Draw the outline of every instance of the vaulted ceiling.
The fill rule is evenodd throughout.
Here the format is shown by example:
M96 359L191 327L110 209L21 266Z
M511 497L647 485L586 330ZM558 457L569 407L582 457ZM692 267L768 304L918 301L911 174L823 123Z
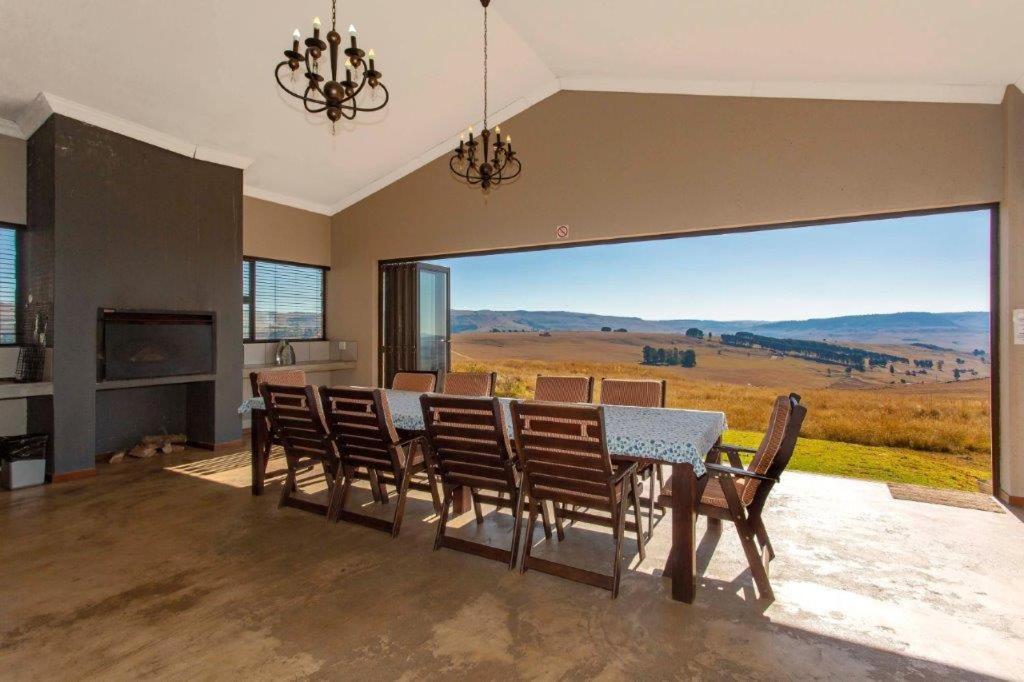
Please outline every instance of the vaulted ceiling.
M363 116L332 134L325 119L306 114L275 85L271 72L295 27L308 34L314 14L329 20L329 0L132 0L0 0L0 120L0 133L29 135L39 121L39 92L57 102L137 130L209 158L230 158L245 166L246 193L331 214L446 152L467 124L479 124L482 112L481 9L477 0L403 0L338 4L338 24L358 26L361 46L374 48L393 100L384 111ZM492 0L490 84L492 122L500 122L560 89L798 97L975 102L998 102L1007 83L1024 83L1024 3L1019 0L633 0L627 3L590 0Z

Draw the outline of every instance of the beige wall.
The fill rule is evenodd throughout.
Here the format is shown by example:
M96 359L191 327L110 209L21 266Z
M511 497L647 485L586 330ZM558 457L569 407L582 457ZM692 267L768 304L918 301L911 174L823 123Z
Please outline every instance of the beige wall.
M25 224L27 208L26 191L26 180L27 176L26 165L26 143L22 140L4 136L0 136L0 222L19 224Z
M570 242L842 217L1002 201L1006 188L1003 166L1006 105L857 102L574 92L560 92L503 124L521 153L526 170L515 186L498 189L486 201L477 190L468 190L452 180L442 158L333 216L332 274L328 302L332 336L360 342L360 365L347 379L363 383L377 378L377 260L555 243L555 226L569 224ZM1005 425L1014 424L1015 436L1004 438L1004 486L1015 495L1024 495L1024 425L1024 363L1017 354L1003 400ZM1018 308L1024 306L1024 276L1019 265L1003 268L1006 289L1016 291ZM1009 216L1003 229L1024 243L1024 219ZM1015 154L1022 155L1024 120L1016 118ZM1013 104L1013 116L1024 117L1020 106ZM1016 181L1024 182L1023 158Z
M1007 89L1003 104L1005 144L1005 164L1004 197L1001 205L1000 317L1002 325L1000 336L1002 444L1001 481L1003 489L1013 496L1024 498L1024 345L1013 344L1012 310L1024 308L1024 94L1014 86Z
M244 197L243 212L243 252L245 256L261 257L327 266L331 265L331 219L326 216L251 197Z

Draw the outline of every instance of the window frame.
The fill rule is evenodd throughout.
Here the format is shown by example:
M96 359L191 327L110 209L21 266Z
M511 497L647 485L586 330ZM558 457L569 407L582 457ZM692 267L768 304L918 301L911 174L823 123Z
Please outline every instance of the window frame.
M14 271L15 280L14 301L14 341L10 343L0 343L0 348L6 348L19 347L23 345L20 338L21 334L20 324L22 316L19 303L19 289L22 283L22 271L23 267L22 258L22 237L27 225L0 221L0 229L11 229L15 236Z
M277 259L249 256L242 256L244 274L244 263L249 262L249 297L242 295L242 304L249 307L249 328L243 331L243 344L254 344L277 343L282 341L295 342L315 342L328 340L327 331L327 275L331 268L329 266ZM321 270L321 315L322 321L320 337L312 337L261 339L255 339L256 311L256 264L262 262Z

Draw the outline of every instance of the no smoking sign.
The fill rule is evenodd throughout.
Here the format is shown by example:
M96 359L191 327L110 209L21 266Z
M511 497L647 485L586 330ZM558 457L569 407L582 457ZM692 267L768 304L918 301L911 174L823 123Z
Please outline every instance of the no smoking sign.
M569 234L569 229L568 225L558 225L555 232L557 239L566 239Z

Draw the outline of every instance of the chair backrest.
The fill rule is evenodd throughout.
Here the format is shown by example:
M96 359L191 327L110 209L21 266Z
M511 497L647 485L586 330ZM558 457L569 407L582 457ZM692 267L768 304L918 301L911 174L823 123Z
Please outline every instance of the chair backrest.
M450 486L463 485L472 488L484 488L494 490L510 490L516 487L514 463L508 441L506 424L500 402L497 398L475 398L423 395L420 399L423 412L425 428L435 463L445 483Z
M336 461L337 456L329 437L321 414L317 405L317 399L314 388L310 386L296 386L259 383L259 392L264 401L273 436L283 445L286 455L292 458L310 458L332 464Z
M250 382L252 390L252 395L255 397L260 395L259 385L265 383L269 383L280 386L297 386L302 387L307 385L306 375L304 371L299 369L290 369L286 370L262 370L249 373Z
M445 374L441 394L471 397L488 397L493 396L496 382L496 373L451 372Z
M787 396L780 396L775 399L765 435L750 463L748 470L777 479L781 476L792 457L802 424L807 412L806 407L800 404L800 395L792 393ZM742 488L741 502L749 508L752 514L759 514L773 485L748 478Z
M593 377L537 376L534 398L538 401L573 403L588 403L592 402L594 381Z
M613 468L606 444L603 408L598 406L566 405L538 402L513 401L511 405L516 449L525 473L530 494L535 499L602 508L613 511L615 502L615 492L613 486Z
M601 388L600 403L606 405L614 405L657 408L665 406L666 388L666 380L640 380L602 379Z
M396 372L392 380L392 389L412 392L427 393L435 391L437 383L437 373L430 371L401 371Z
M319 387L319 396L329 435L336 445L343 466L359 467L395 473L402 469L401 452L396 446L399 441L393 422L385 393L379 389L352 387Z

